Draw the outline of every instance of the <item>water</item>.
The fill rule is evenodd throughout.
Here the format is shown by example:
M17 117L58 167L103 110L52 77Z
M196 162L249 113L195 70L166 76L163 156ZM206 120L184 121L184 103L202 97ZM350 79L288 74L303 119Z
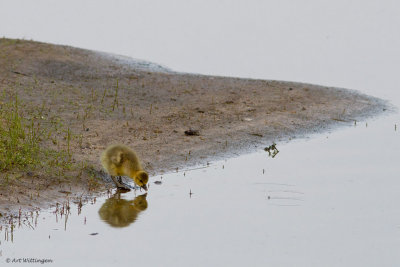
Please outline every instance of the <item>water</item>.
M276 144L280 152L272 159L265 150L218 162L200 169L152 177L150 189L145 201L140 191L121 194L122 200L103 196L79 209L74 203L68 216L53 213L54 209L40 212L29 222L15 228L12 235L4 227L1 231L0 262L16 258L53 259L53 266L70 266L74 264L97 266L123 265L164 266L394 266L400 265L400 211L397 204L400 199L400 185L398 179L400 119L397 113L351 125L331 133L318 134L305 139ZM0 1L0 35L71 45L150 60L178 71L197 72L207 74L300 81L355 89L400 104L398 89L400 64L399 3L395 1L285 1L171 1L115 2L111 5L106 1ZM163 181L157 186L153 181Z
M120 194L121 200L116 200L117 196L112 194L97 199L95 203L83 205L80 215L78 205L72 205L69 216L55 216L52 210L34 215L31 224L35 230L25 224L14 229L13 240L8 235L8 241L3 240L1 246L3 258L51 258L58 266L70 266L74 263L87 263L98 266L108 266L112 264L148 266L267 266L392 266L400 263L400 211L398 207L400 200L400 187L398 181L398 165L400 146L400 131L395 131L393 121L399 117L392 115L362 123L327 134L320 134L308 139L278 144L279 153L273 158L263 151L215 163L210 166L194 170L152 177L147 199L140 191ZM163 181L159 186L153 181Z
M400 104L398 89L400 78L396 71L400 68L400 36L398 32L400 25L399 13L400 3L394 0L339 0L335 1L319 0L298 1L294 0L272 1L248 0L244 1L197 1L179 0L165 1L159 0L137 1L84 1L74 0L66 1L36 0L0 0L0 36L31 39L109 52L152 61L179 71L232 76L296 81L355 89L386 99L396 97L396 103Z

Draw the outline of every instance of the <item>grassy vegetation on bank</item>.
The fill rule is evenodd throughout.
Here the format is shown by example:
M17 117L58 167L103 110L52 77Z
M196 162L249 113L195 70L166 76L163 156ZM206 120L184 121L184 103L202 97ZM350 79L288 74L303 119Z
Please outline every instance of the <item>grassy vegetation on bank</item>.
M0 98L0 157L1 185L6 186L12 178L24 176L27 173L35 172L39 174L43 174L55 177L67 177L71 170L77 169L77 166L71 160L71 153L69 147L71 137L71 133L69 129L66 130L65 138L67 145L66 149L60 149L58 150L49 148L45 145L45 141L51 140L53 132L50 126L44 126L43 107L24 108L17 95L12 96L8 95L4 91Z

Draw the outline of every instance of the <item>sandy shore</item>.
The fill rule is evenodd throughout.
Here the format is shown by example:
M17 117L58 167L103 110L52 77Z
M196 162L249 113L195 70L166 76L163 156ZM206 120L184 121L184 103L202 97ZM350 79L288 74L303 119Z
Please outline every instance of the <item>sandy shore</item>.
M67 197L88 195L88 191L99 192L110 186L104 180L98 158L102 150L111 143L123 143L134 148L142 160L145 167L152 175L192 166L205 164L209 161L233 155L262 149L266 146L283 141L332 128L337 125L352 124L357 120L382 112L388 108L386 102L351 90L290 82L219 77L174 72L155 64L139 63L129 59L70 47L27 41L0 39L0 87L10 96L17 94L24 106L24 113L28 116L30 111L40 106L44 111L42 119L47 128L54 130L51 138L43 137L42 146L54 149L66 149L65 129L70 129L73 137L69 146L74 163L85 162L86 168L79 175L79 179L61 179L56 175L46 175L41 169L30 172L19 171L19 178L5 184L3 175L0 190L0 212L5 214L28 208L47 207ZM199 135L189 136L184 132L190 129L198 131ZM98 186L93 189L93 175Z

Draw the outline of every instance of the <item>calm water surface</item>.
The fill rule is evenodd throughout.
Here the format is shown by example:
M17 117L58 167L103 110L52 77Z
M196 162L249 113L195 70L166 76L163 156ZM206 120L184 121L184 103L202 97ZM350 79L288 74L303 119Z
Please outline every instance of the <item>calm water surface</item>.
M26 222L15 228L12 238L2 230L4 238L1 243L2 258L36 257L53 259L56 265L63 266L85 262L98 266L109 266L113 264L145 266L324 266L393 266L400 262L400 198L399 171L400 131L395 130L393 121L399 119L397 114L353 125L331 133L316 135L309 139L276 144L279 152L273 159L264 151L214 163L204 168L152 177L150 189L146 196L141 191L118 194L115 190L108 196L98 198L95 203L84 205L81 210L74 204L69 215L55 216L52 210L34 215L30 227ZM162 180L162 185L153 183Z
M200 169L152 177L150 189L146 197L142 192L112 193L82 207L72 203L69 216L54 213L54 209L41 212L12 230L1 228L0 266L9 258L53 259L53 266L69 266L73 264L89 266L134 265L143 266L400 266L400 184L399 179L400 117L397 113L349 125L334 132L315 135L309 138L276 144L280 152L273 158L264 151L210 164ZM29 39L70 45L141 58L163 64L175 70L208 74L298 81L350 88L389 100L399 106L400 29L399 2L390 0L284 1L160 1L100 1L0 0L0 36ZM163 181L158 186L154 181Z
M400 15L400 2L395 0L307 0L303 1L291 0L247 0L229 1L157 0L137 1L75 0L65 1L39 0L0 0L0 35L12 38L23 38L68 45L109 52L147 60L162 64L175 70L208 74L296 81L355 89L380 97L393 99L393 94L400 100L398 91L400 62Z

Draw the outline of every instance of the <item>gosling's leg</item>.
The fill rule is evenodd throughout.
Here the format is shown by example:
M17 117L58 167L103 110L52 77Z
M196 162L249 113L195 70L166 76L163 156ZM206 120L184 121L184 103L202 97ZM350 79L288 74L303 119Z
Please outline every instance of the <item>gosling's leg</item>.
M131 189L131 187L123 182L122 181L122 176L118 176L118 180L119 184L123 186L121 187L120 185L120 188L126 189L129 190Z
M118 187L120 183L119 182L115 176L111 176L111 178L117 187Z
M118 188L127 189L129 190L130 188L126 185L122 183L122 179L119 175L117 179L115 176L111 176L112 179Z

